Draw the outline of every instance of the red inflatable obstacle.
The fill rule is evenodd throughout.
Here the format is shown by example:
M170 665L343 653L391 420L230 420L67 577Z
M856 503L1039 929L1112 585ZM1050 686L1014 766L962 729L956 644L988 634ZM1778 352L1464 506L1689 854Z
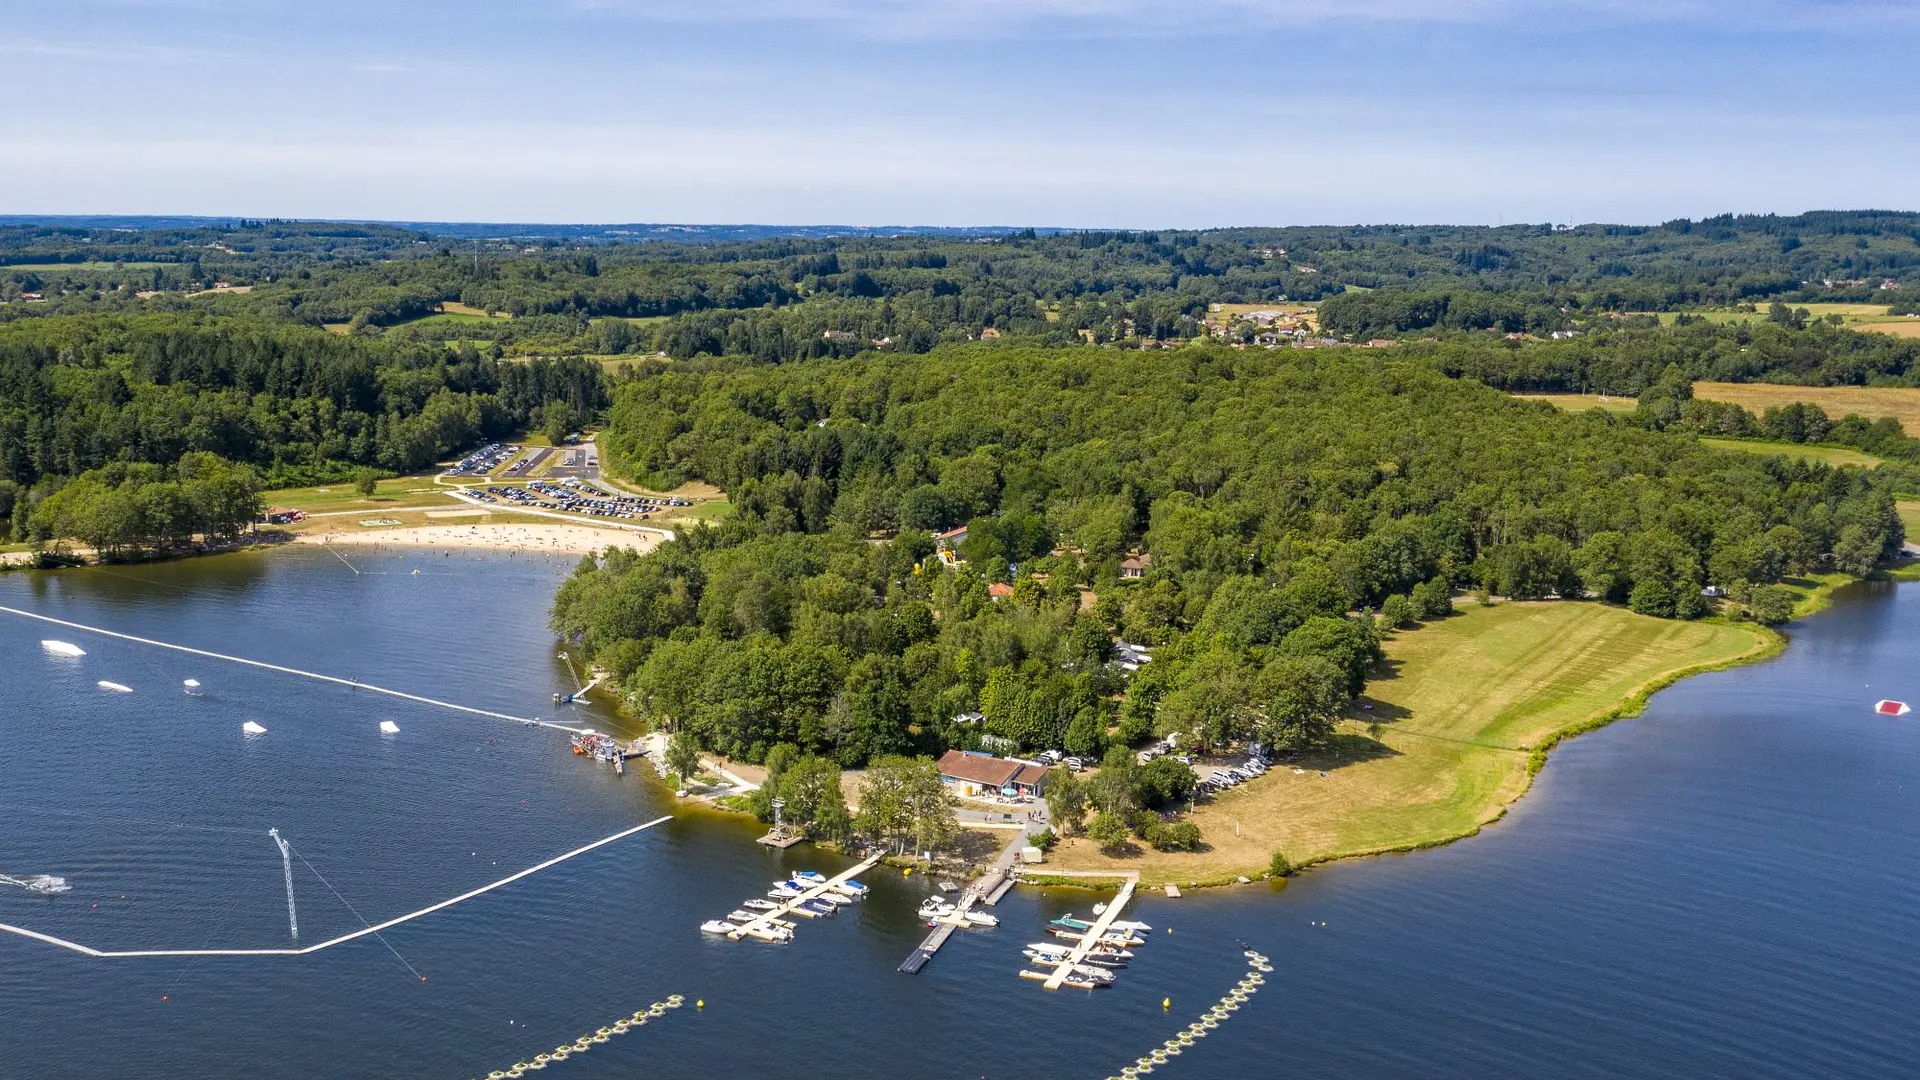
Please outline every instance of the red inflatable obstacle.
M1911 711L1907 703L1899 701L1883 699L1875 704L1875 711L1883 715L1895 716L1904 715Z

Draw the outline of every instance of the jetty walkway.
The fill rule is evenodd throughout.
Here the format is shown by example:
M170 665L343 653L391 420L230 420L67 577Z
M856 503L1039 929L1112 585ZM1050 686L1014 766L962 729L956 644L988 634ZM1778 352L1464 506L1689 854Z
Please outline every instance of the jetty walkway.
M747 934L749 928L766 928L778 922L783 922L788 915L801 914L809 918L814 916L800 907L805 901L817 898L876 866L881 860L881 854L874 854L853 867L828 879L823 883L808 889L799 896L786 901L774 910L766 912L753 920L743 923L727 934L728 939L737 941Z

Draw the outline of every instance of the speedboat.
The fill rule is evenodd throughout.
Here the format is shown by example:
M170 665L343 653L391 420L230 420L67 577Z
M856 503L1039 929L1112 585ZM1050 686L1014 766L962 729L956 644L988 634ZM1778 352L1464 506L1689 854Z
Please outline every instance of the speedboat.
M793 935L791 931L782 927L773 926L762 923L740 928L740 932L745 935L766 942L782 943L792 941Z
M1116 931L1143 933L1151 932L1153 928L1147 923L1136 921L1117 920L1109 923L1109 928Z
M1125 963L1135 956L1131 950L1112 946L1097 946L1089 951L1088 956L1089 961L1104 960Z
M804 890L797 888L789 882L776 882L769 891L768 897L779 900L788 900L795 899L802 895Z
M730 935L737 929L735 925L724 920L708 920L701 925L701 930L706 933L717 935Z
M1050 921L1050 926L1079 931L1086 931L1092 929L1093 923L1068 914Z
M855 880L849 879L835 885L834 890L857 899L865 897L870 891L868 887Z
M963 916L970 926L995 927L999 925L997 917L985 912L969 910Z
M776 911L782 906L768 899L753 898L743 902L742 907L750 910L764 912Z
M812 898L800 902L800 907L813 912L818 915L829 916L837 913L838 908L817 898Z
M796 890L801 893L805 893L810 891L815 887L811 885L793 878L789 878L780 883Z
M831 890L827 890L818 894L815 899L837 906L846 906L855 903L852 898L838 893Z
M824 875L812 870L799 870L792 875L792 880L812 886L824 885L828 879Z
M1063 957L1056 959L1041 955L1029 955L1028 959L1033 963L1043 967L1055 968L1068 966L1070 975L1096 983L1109 984L1115 981L1115 974L1110 970L1083 964L1068 965Z
M951 915L956 909L954 905L938 897L931 897L920 906L918 913L925 918L936 918Z
M1024 946L1024 951L1028 954L1040 954L1057 955L1063 957L1069 955L1072 951L1071 947L1054 942L1034 942Z
M728 921L737 924L751 922L763 916L754 912L740 909L736 909L725 916Z

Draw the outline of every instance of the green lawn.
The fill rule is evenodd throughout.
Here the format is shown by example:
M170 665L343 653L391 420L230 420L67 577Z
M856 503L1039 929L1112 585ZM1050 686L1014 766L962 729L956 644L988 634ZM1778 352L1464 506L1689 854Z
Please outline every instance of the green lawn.
M1719 449L1744 453L1783 456L1801 460L1817 461L1836 466L1857 466L1865 468L1874 468L1882 464L1884 459L1849 448L1737 439L1703 437L1700 442Z
M1369 710L1353 709L1332 753L1306 762L1303 774L1284 766L1203 806L1192 816L1212 850L1189 854L1148 852L1136 858L1110 859L1079 839L1059 847L1049 861L1067 869L1137 868L1148 882L1216 881L1261 874L1276 849L1296 863L1439 843L1474 831L1498 816L1528 788L1531 747L1619 707L1648 685L1682 670L1731 662L1771 647L1772 636L1748 624L1660 620L1589 602L1508 602L1489 608L1470 606L1451 618L1398 634L1386 644L1390 667L1368 686Z
M436 507L453 504L450 497L433 483L433 472L380 480L372 498L361 496L350 481L317 486L274 490L261 493L264 503L269 506L284 506L312 513L352 510L384 511L409 507Z
M1579 411L1596 408L1615 413L1631 413L1637 409L1636 398L1616 395L1523 393L1511 395L1522 400L1543 401L1548 402L1566 411Z

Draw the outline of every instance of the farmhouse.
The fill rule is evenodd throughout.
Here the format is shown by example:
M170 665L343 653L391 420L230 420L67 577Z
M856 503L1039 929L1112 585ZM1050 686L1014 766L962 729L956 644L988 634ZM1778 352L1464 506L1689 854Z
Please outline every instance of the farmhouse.
M1120 575L1122 579L1131 580L1137 580L1143 578L1151 565L1152 558L1151 554L1142 554L1127 557L1120 565Z

